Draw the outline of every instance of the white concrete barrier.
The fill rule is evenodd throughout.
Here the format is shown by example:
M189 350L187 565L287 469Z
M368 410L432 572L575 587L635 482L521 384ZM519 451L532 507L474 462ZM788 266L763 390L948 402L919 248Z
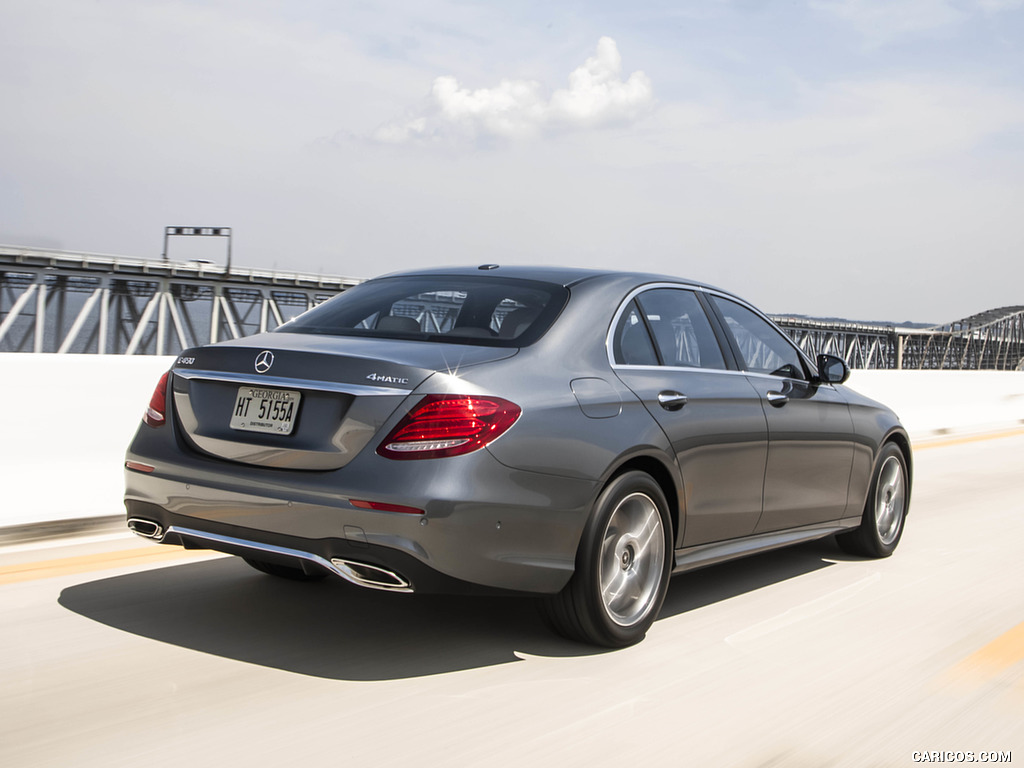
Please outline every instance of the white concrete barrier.
M123 514L123 456L161 373L172 365L173 357L25 354L0 354L0 527ZM944 434L1012 428L1024 424L1024 373L901 371L855 371L849 383L853 388L892 407L899 414L914 439L919 441Z
M918 371L858 370L853 372L847 384L858 392L886 404L895 411L914 440L920 441L944 435L1001 430L1024 426L1024 372L968 371Z
M0 354L0 426L3 435L0 450L0 527L47 521L123 514L123 457L160 376L173 363L174 357L100 355L7 354Z

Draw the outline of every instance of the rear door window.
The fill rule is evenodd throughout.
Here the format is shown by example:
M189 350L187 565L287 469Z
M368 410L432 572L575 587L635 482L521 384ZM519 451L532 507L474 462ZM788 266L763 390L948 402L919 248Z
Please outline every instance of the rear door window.
M695 294L688 290L664 288L651 290L639 295L638 300L658 348L663 365L675 367L690 367L714 369L726 369L725 362L709 321Z
M671 288L655 288L642 293L629 304L621 316L613 338L613 357L617 363L627 365L656 365L724 370L726 366L722 352L706 314L695 294L691 290Z

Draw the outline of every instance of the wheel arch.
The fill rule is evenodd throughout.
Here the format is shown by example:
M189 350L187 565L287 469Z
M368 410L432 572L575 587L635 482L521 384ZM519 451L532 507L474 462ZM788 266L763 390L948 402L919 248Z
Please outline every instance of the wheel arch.
M628 458L620 462L606 476L600 485L601 491L617 477L629 471L641 471L651 476L661 489L669 506L669 516L672 526L672 541L678 546L683 530L685 520L682 501L683 497L681 484L678 479L678 473L671 470L661 458L648 454L640 454Z

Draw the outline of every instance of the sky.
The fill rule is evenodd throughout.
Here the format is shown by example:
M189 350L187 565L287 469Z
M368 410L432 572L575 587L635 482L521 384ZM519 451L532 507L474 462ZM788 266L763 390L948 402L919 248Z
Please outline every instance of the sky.
M165 226L232 227L233 265L366 277L398 270L454 264L552 264L651 271L704 281L735 292L769 312L883 321L945 322L998 306L1024 305L1024 0L696 0L613 2L401 0L3 0L0 20L0 243L159 259ZM214 238L172 238L169 258L224 260L225 241Z

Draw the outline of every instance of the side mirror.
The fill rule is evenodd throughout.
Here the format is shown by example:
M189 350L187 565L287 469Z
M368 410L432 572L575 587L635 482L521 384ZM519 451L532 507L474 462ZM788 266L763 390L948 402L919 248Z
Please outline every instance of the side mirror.
M819 354L816 358L818 373L818 377L821 382L833 384L840 384L844 382L849 378L850 370L844 360L836 356L828 354Z

